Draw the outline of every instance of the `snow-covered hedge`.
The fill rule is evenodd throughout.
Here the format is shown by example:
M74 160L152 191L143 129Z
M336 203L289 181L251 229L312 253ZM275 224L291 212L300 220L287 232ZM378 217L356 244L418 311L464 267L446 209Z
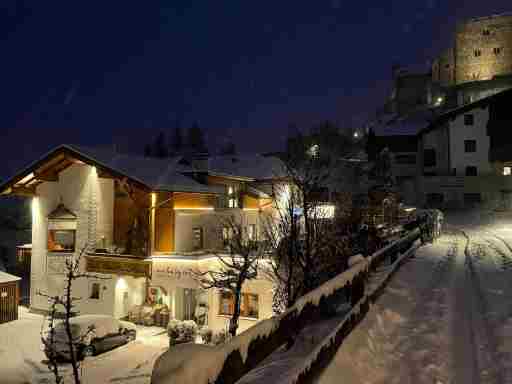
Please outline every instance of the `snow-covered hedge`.
M419 236L419 230L414 230L407 236L387 246L364 260L357 263L347 270L306 295L302 296L294 305L281 315L261 321L241 334L234 337L227 343L208 348L187 348L188 359L183 359L184 349L176 347L170 349L157 359L151 379L151 384L193 384L234 383L274 351L298 334L301 329L323 318L332 311L341 296L350 296L353 317L343 327L342 332L346 335L367 311L369 307L369 300L365 300L365 282L369 273L387 258L397 259L398 254L404 253Z
M198 331L198 327L196 323L192 320L188 320L182 321L173 319L169 321L167 328L169 339L169 343L171 347L177 344L187 343L195 341Z

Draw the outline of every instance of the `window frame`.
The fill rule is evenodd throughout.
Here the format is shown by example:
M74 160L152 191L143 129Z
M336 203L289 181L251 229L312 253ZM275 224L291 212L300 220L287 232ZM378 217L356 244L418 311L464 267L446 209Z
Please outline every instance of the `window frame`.
M476 153L477 151L477 143L475 139L465 139L464 142L464 152L467 153Z
M259 319L259 295L254 293L246 292L242 292L240 300L240 317L244 318L255 319ZM221 291L219 294L219 306L218 315L223 316L233 316L234 312L234 294L229 291ZM256 308L255 312L249 312L250 304L250 298L255 299L256 304ZM229 310L225 311L226 306ZM225 303L227 299L229 302Z
M76 250L76 229L48 229L47 236L47 251L53 253L74 253ZM55 240L53 236L50 235L54 232L68 232L72 233L73 237L73 248L71 249L52 249L50 246L50 242L52 238L55 244Z
M89 292L89 300L101 300L101 284L98 282L92 282L90 283ZM97 287L97 297L93 297L93 293L95 293L94 288L96 285Z
M474 119L474 114L470 113L466 114L464 114L464 125L467 126L474 126L475 118Z
M425 148L423 152L423 166L427 168L436 167L437 165L437 154L435 149L433 148ZM430 155L426 156L428 152ZM429 161L426 160L428 159Z
M470 165L465 167L465 176L474 177L474 176L478 176L478 167L476 166ZM469 170L473 170L474 169L474 174L472 174L473 172L469 172Z

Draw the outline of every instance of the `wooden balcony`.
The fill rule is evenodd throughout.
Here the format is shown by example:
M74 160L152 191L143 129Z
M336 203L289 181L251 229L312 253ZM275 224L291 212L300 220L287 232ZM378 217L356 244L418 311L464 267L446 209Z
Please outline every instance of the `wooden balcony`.
M145 260L137 257L126 255L118 255L102 253L91 253L86 255L86 271L92 273L110 274L119 275L127 275L135 277L142 277L151 278L151 261Z

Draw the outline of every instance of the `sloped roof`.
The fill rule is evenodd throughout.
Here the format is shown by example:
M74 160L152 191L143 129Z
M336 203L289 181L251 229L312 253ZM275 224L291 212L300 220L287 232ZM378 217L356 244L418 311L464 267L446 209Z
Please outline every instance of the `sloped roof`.
M67 146L72 148L109 168L141 182L153 190L160 191L203 192L212 192L211 188L206 185L201 184L189 177L180 173L192 170L192 168L179 163L182 157L175 157L163 159L149 158L133 155L121 154L109 149L101 148L91 148L72 145Z
M508 89L485 98L480 99L472 103L467 104L463 106L453 109L441 115L436 119L428 126L419 132L419 134L423 134L431 131L450 120L454 119L458 116L465 113L477 108L485 108L490 104L497 100L505 99L512 100L512 89Z
M157 159L131 155L121 154L113 150L104 148L95 148L64 144L49 152L4 183L0 185L0 193L2 192L52 158L63 153L86 163L97 166L101 169L132 180L153 191L167 191L205 193L219 193L219 188L202 184L189 177L181 174L193 169L179 163L181 157L166 159Z
M394 153L407 152L417 152L417 135L388 135L386 136L376 136L376 141L377 147L379 152L387 147L390 151Z
M374 129L375 134L380 136L391 135L415 135L422 131L426 127L434 120L436 116L432 110L420 110L422 111L417 111L408 116L402 117L396 117L385 120L375 126Z
M0 284L2 283L6 283L13 282L21 280L21 278L14 275L12 275L8 273L0 271Z
M245 155L237 155L213 156L208 158L208 167L207 172L213 175L237 177L246 178L256 180L265 180L279 178L287 176L284 164L280 159L274 156L264 156L257 154L247 154Z

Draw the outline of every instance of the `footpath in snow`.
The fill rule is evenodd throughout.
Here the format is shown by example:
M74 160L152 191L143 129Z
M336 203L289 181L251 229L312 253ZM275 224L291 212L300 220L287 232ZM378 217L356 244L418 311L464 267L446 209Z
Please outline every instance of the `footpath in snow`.
M447 231L435 244L425 246L419 249L414 257L401 267L379 299L362 322L346 339L331 362L314 381L322 384L341 383L434 383L438 384L455 383L512 383L512 233L508 228L512 219L478 215L448 218Z

